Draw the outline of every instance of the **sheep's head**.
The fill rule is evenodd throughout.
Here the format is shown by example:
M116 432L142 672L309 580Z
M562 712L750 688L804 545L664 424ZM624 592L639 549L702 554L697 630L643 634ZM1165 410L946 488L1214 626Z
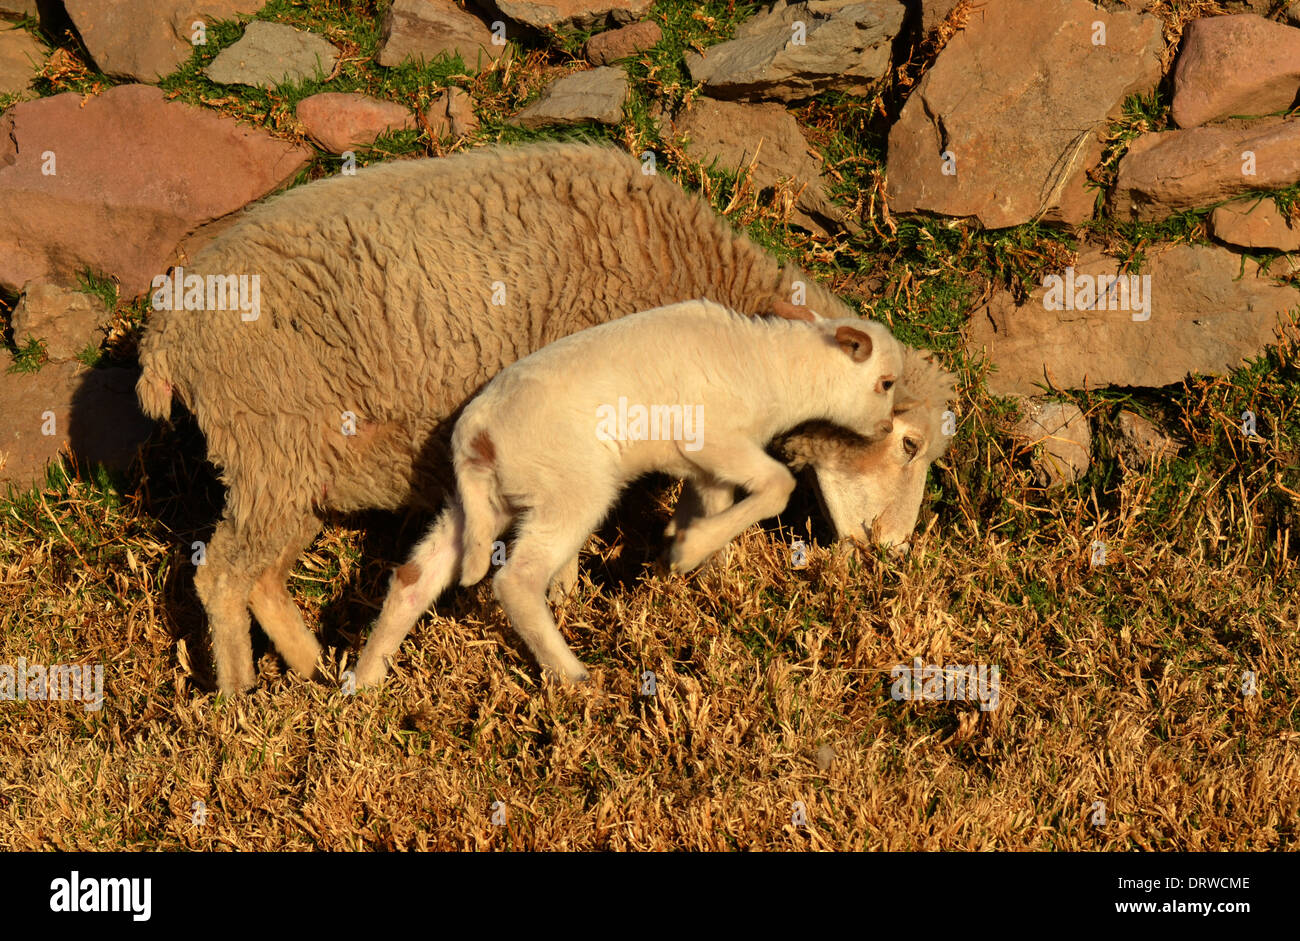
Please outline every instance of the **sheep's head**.
M892 431L880 438L870 441L828 425L807 425L786 438L781 447L787 459L796 467L810 466L815 474L822 504L839 537L865 537L884 545L900 546L910 537L918 518L929 467L947 448L951 436L944 434L944 413L955 394L955 377L933 362L933 354L903 346L902 374L895 388Z

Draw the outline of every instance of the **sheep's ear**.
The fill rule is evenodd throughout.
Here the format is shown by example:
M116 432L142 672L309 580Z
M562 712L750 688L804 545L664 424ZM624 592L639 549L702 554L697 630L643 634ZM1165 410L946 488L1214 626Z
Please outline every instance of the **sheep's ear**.
M871 338L867 333L854 327L843 325L836 330L835 339L840 348L852 358L854 362L863 362L871 356L873 346Z
M782 319L815 322L817 315L807 306L793 304L777 298L772 304L770 314Z

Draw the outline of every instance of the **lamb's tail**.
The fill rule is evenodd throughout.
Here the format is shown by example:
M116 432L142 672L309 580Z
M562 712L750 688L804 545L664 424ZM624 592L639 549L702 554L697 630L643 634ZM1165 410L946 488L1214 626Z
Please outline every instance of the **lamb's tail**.
M455 467L458 494L464 517L461 568L461 586L467 586L477 583L485 576L490 566L493 542L502 531L508 518L500 492L497 478L495 445L486 430L480 430L470 441L468 451L463 459L458 452Z

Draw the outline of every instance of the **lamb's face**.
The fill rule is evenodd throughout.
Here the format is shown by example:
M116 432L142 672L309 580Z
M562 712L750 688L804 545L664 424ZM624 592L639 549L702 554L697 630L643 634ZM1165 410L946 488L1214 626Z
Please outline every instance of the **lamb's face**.
M854 432L873 440L891 431L896 382L903 371L902 348L885 326L876 322L850 319L831 322L837 343L852 362L856 417L849 426Z
M902 546L910 536L916 524L930 464L943 447L934 440L939 423L921 407L894 413L891 432L877 440L854 445L843 443L819 456L812 464L823 506L839 537L853 536L888 546Z

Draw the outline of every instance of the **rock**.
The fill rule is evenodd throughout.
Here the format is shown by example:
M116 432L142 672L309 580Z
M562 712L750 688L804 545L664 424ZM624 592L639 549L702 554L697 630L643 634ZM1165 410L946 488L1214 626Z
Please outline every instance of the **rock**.
M297 105L296 114L306 127L308 134L330 152L340 154L352 148L371 145L381 133L392 130L412 129L416 126L414 117L407 108L397 103L379 100L355 93L320 93L301 100Z
M927 34L942 24L950 13L962 0L920 0L921 30L923 34Z
M1125 409L1120 411L1118 418L1119 435L1114 444L1115 454L1125 466L1131 469L1141 469L1158 463L1165 458L1175 456L1179 449L1173 439L1163 433L1154 423L1131 411Z
M1148 134L1136 139L1120 162L1111 204L1117 216L1143 220L1158 220L1184 210L1206 206L1252 190L1281 188L1300 181L1300 121L1271 118L1243 124L1235 123Z
M1192 21L1186 26L1174 76L1171 116L1180 127L1188 128L1236 115L1263 115L1290 109L1300 91L1300 30L1250 14L1208 17Z
M1293 226L1288 218L1284 217L1272 198L1265 197L1235 201L1216 208L1210 217L1210 232L1215 239L1230 245L1251 249L1266 249L1287 252L1300 251L1300 229Z
M584 54L588 61L597 66L609 65L622 59L630 57L657 44L662 38L662 29L658 24L650 21L644 21L617 29L602 32L590 38L584 46Z
M1093 277L1118 273L1118 261L1090 248L1081 253L1072 270L1062 273L1062 289L1049 294L1055 283L1035 288L1026 303L1018 307L1007 293L1000 292L970 320L966 344L968 352L986 351L996 370L988 375L987 386L992 394L1035 394L1044 383L1058 389L1096 388L1105 386L1158 387L1180 382L1189 374L1224 375L1277 340L1274 333L1288 311L1300 301L1300 292L1260 275L1241 274L1241 256L1217 246L1179 244L1161 254L1149 255L1135 294L1130 281L1112 291L1096 291ZM1070 309L1048 309L1048 302ZM1099 292L1106 303L1095 300Z
M824 772L829 770L835 757L835 752L832 746L824 744L817 748L814 754L814 761L819 770Z
M64 0L64 7L96 65L105 74L151 83L175 71L194 51L192 40L195 22L210 23L256 12L265 0L88 0Z
M494 6L506 17L518 23L535 28L585 28L610 22L623 24L635 21L649 11L654 0L494 0Z
M429 62L441 55L458 56L469 70L476 71L488 60L499 58L507 48L505 44L495 44L492 30L483 21L462 9L450 0L395 0L384 17L381 35L381 43L376 59L379 65L389 67L399 65L406 61Z
M46 466L66 443L81 462L102 462L113 468L125 468L153 429L153 423L139 412L134 387L139 371L124 369L88 369L78 363L47 364L36 373L0 373L0 414L6 415L0 436L0 492L8 483L20 491L44 484Z
M978 219L986 228L1002 228L1040 219L1077 223L1092 217L1095 194L1085 189L1087 168L1097 163L1102 151L1101 134L1131 93L1153 89L1161 75L1162 23L1157 17L1120 10L1107 12L1084 0L1003 0L984 4L963 30L952 37L912 92L888 138L888 194L892 213L923 212ZM1105 25L1105 45L1094 45L1095 23Z
M52 284L41 282L28 285L13 312L12 325L15 342L21 347L30 336L44 341L48 361L57 363L71 360L93 343L97 345L101 337L99 327L108 314L99 298Z
M17 105L0 116L0 286L11 292L31 280L70 283L83 268L119 278L123 299L135 297L159 274L181 238L204 223L230 213L290 180L312 155L310 148L295 146L209 110L164 100L162 91L152 86L126 84L89 98L74 91Z
M1284 254L1272 258L1259 267L1260 275L1285 280L1300 278L1300 255L1292 254Z
M248 25L243 37L233 45L223 50L203 71L209 79L219 84L239 84L265 88L316 78L324 78L330 75L338 59L338 51L331 43L317 35L277 23L254 21Z
M676 126L678 134L687 136L686 152L694 160L706 166L716 161L720 167L733 170L752 167L752 185L761 191L773 186L783 179L791 179L795 190L802 190L796 198L791 217L796 223L818 233L827 233L837 226L841 213L826 194L820 164L811 156L809 145L793 116L782 106L775 103L746 104L699 98L685 115L679 116Z
M453 87L446 90L434 101L426 113L425 118L434 137L441 138L450 136L459 138L471 134L479 128L479 121L473 110L473 98L462 89Z
M1033 465L1037 484L1042 487L1051 488L1078 481L1086 474L1090 464L1091 448L1091 434L1087 418L1075 404L1065 402L1030 399L1024 402L1023 414L1012 429L1012 433L1034 448Z
M611 125L619 124L623 118L623 106L627 98L629 89L626 74L620 67L599 67L591 70L573 73L557 80L547 88L539 99L519 113L511 122L529 129L559 125L570 125L591 121Z
M775 9L759 22L768 28L752 27L733 40L709 47L703 54L688 50L684 57L693 81L704 83L705 93L713 97L744 100L771 99L790 101L806 99L831 89L857 95L867 95L876 81L889 70L892 40L901 30L905 8L895 0L872 0L843 6L822 16L803 4ZM792 27L799 22L805 24L802 38Z
M0 17L15 18L35 17L38 13L36 0L0 0Z
M47 53L46 48L31 34L23 29L0 29L0 95L24 93L36 76L42 71Z

